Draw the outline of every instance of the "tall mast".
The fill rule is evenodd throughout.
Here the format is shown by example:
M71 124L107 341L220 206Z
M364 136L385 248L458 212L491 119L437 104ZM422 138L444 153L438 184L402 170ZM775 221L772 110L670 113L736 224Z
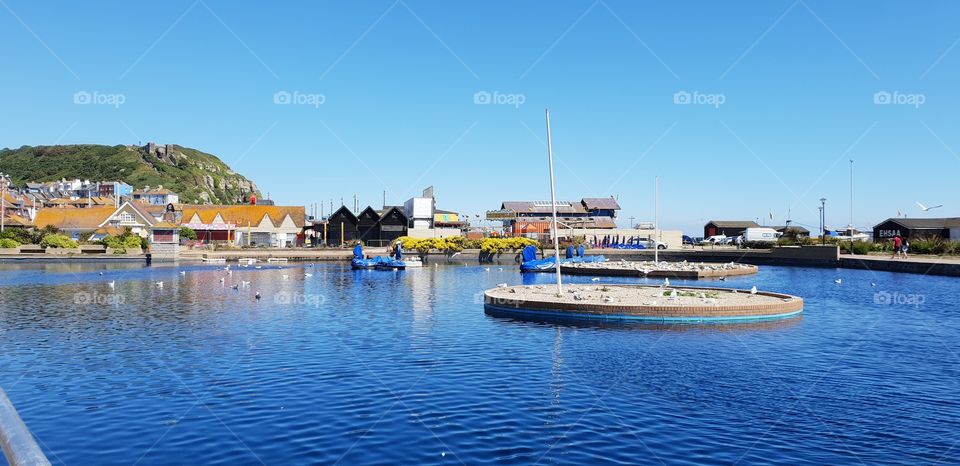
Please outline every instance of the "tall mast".
M551 200L553 219L552 233L555 252L555 264L557 287L558 294L562 294L561 271L560 256L558 234L558 229L557 208L555 192L554 171L552 153L552 149L550 125L549 109L545 109L546 118L547 140L549 167L549 172Z

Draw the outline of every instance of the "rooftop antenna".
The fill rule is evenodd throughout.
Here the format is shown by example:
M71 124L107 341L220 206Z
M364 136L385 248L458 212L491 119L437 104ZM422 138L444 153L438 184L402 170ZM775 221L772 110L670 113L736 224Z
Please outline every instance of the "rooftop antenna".
M549 166L549 172L552 212L552 218L553 224L551 232L552 233L555 253L555 263L557 290L558 295L562 295L561 271L558 232L557 208L555 192L554 172L553 163L550 124L549 109L545 109L547 136L547 142Z

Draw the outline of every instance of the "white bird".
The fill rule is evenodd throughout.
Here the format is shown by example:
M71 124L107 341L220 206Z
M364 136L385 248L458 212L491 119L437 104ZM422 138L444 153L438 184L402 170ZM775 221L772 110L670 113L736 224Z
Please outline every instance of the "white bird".
M496 285L498 289L499 288L506 288L508 286L507 283L501 283Z
M604 302L605 302L609 303L614 302L614 298L610 297L611 296L607 296L603 298Z
M289 277L289 275L286 274L282 275L282 277L283 280L287 280Z
M497 270L502 271L504 270L502 267Z
M488 272L491 270L488 266L486 269L485 267L485 271Z
M234 290L238 290L239 286L236 284L234 284L231 288Z
M840 284L842 283L842 279L840 278L836 278L834 281L834 283L839 285Z
M600 278L599 277L595 277L590 280L595 282L597 281L600 281Z
M670 293L670 298L672 299L676 299L678 296L677 290L676 289L672 289Z
M220 279L220 283L225 283L225 277L221 277Z
M726 279L726 277L724 276L722 276L718 279L721 281L725 281Z
M261 298L261 295L259 291L257 291L255 295L255 299L258 300L262 299Z
M229 275L227 276L232 276L232 271L228 270L227 274Z
M255 266L255 269L260 269L263 267L261 266Z
M228 265L222 270L230 270L230 266Z
M243 287L249 286L251 282L249 281L241 281L241 286L245 286Z
M99 272L100 277L101 276L104 275L103 272Z
M109 288L114 288L115 286L115 281L111 281L107 284L111 287Z
M156 285L158 288L162 288L163 286L163 281L158 281L157 283L156 281Z
M925 212L934 209L939 208L943 206L942 204L928 207L918 201L915 201L915 202L921 210Z
M750 291L750 294L757 294L758 290L757 290L756 286L753 286Z
M669 278L664 278L664 281L663 286L666 287L670 286Z
M451 257L455 257L461 254L461 252L456 252L452 254Z
M305 273L305 277L307 277L308 278L313 276L313 274L309 273Z
M871 287L875 287L876 285L877 284L872 282L871 285Z
M576 300L582 300L584 299L582 295L578 292L574 292L573 295L573 299Z
M187 274L186 273L185 271L180 271L180 275L182 276Z

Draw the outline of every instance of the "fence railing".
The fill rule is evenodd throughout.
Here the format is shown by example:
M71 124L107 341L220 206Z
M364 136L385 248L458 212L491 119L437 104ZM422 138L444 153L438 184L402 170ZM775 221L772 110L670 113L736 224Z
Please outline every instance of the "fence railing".
M51 464L36 442L29 430L23 422L5 392L0 387L0 446L10 466L44 466Z

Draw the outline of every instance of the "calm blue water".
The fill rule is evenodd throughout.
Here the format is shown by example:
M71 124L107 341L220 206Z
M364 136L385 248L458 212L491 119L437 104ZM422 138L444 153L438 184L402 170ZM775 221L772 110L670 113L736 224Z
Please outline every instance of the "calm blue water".
M572 464L605 463L727 464L960 463L960 279L846 270L762 267L759 275L709 284L787 292L807 299L803 318L759 325L715 326L594 325L581 323L520 320L486 315L475 294L499 283L543 283L550 275L522 276L512 267L447 266L400 272L352 271L340 264L237 270L221 284L226 272L213 267L72 266L0 265L0 382L54 463L79 464L372 464L463 463ZM252 283L235 291L229 286L242 280ZM569 282L589 282L589 277L568 277Z

